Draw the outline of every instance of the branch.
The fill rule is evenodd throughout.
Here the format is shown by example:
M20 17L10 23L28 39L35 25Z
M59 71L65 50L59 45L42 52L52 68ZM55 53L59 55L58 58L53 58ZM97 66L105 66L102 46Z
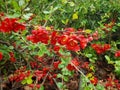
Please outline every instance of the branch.
M79 68L78 70L78 66L77 68L71 61L71 63L80 74L88 80L91 85L92 83L91 82ZM93 89L96 90L97 90L94 85Z
M0 39L0 43L6 45L6 46L10 46L10 44L1 40Z

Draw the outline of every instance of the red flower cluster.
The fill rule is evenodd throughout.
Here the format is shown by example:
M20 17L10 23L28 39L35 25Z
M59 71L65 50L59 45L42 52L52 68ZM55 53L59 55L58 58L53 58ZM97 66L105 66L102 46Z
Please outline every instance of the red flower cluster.
M95 77L90 80L92 84L97 85L98 81L99 80Z
M39 68L40 67L36 61L31 61L30 64L31 67L34 68Z
M60 37L59 35L58 42L60 45L65 45L67 43L68 39L68 35L61 35Z
M2 60L3 56L2 52L0 52L0 60Z
M82 49L86 49L84 48L86 47L88 42L90 41L88 40L93 41L91 40L90 39L89 37L87 38L86 39L84 35L79 35L78 38L79 38L80 46Z
M56 45L55 45L53 49L54 51L58 52L60 50L60 46Z
M51 37L51 41L49 42L53 45L56 45L58 38L58 34L55 30L53 33L52 31Z
M26 71L26 67L23 67L15 71L15 73L9 77L10 82L11 81L14 81L19 82L23 80L27 77L30 76L30 71L28 71L30 70Z
M71 71L76 70L75 67L70 64L68 64L67 67L68 70Z
M94 40L98 40L99 39L98 32L99 31L95 31L92 35L92 36Z
M96 54L100 54L104 53L104 52L109 50L111 46L109 45L111 44L103 44L105 45L97 44L93 44L91 45L93 49L98 53Z
M16 32L20 30L25 30L25 26L24 25L17 22L17 19L10 18L6 18L1 22L0 27L0 32L11 32L12 31Z
M60 61L55 61L53 64L54 68L57 69L58 69L58 65L62 62Z
M112 87L110 88L115 87L119 90L120 90L120 84L118 80L110 78L108 78L106 83L105 86L107 88Z
M75 29L70 27L68 28L63 29L66 31L62 34L70 35L70 34L75 32Z
M45 28L40 27L36 30L33 30L32 33L32 35L27 36L27 39L33 42L34 43L42 42L43 43L48 44L48 42L49 38L48 33Z
M78 41L72 37L69 37L66 44L66 48L69 50L74 51L79 51L80 50L80 46L78 45Z
M120 50L119 50L115 52L115 57L120 57Z
M80 61L79 63L78 58L75 58L70 61L76 66L79 66L80 65Z
M40 84L29 84L29 87L34 88L35 87L39 89L40 88Z
M40 27L36 30L33 30L32 33L32 35L27 36L27 39L33 42L34 43L40 42L43 43L48 44L48 40L50 40L50 44L54 46L53 47L54 51L59 51L60 48L59 47L63 46L68 50L75 51L75 52L80 50L81 49L85 49L86 45L87 47L88 42L89 42L93 40L93 37L92 36L88 36L88 37L80 33L74 33L75 29L73 28L65 28L65 31L61 32L53 31L52 33L45 30L47 29Z
M78 58L75 58L71 60L71 64L69 64L67 65L67 69L71 71L73 70L77 70L76 69L72 64L74 64L77 68L80 64L80 61L79 63Z
M10 61L12 62L16 62L16 58L14 57L14 53L12 52L9 53L10 57Z

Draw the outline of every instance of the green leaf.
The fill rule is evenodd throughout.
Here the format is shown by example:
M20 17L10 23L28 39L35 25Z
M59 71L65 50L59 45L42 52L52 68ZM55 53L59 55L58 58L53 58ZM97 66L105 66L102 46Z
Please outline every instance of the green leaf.
M42 85L39 90L44 90L44 86Z
M96 89L99 90L105 90L104 86L99 84L97 84Z
M43 11L44 14L48 14L52 12L49 11Z
M58 82L57 85L61 90L63 87L63 83L62 82Z
M28 14L24 14L23 16L25 20L27 20L31 17L30 16L34 15L31 13L26 13Z
M111 61L111 60L109 56L107 55L105 55L105 58L108 62L108 64L113 64L115 62Z
M57 74L57 78L60 78L64 76L61 74Z
M25 79L23 80L22 80L21 84L23 84L23 85L27 83L27 80Z
M34 81L30 78L27 79L27 84L30 84Z
M43 56L46 52L47 54L47 50L48 51L46 46L44 44L40 44L39 46L40 50L38 51L38 55L41 56Z
M11 15L5 15L10 18L15 18L20 17L21 14L19 13L15 13Z
M67 0L61 0L62 2L63 3L65 4L69 1Z
M68 24L69 19L65 19L67 20L62 20L62 23L66 25Z
M59 63L58 68L64 68L66 66L64 64L60 64Z
M115 61L115 71L118 76L120 76L120 61Z
M12 0L12 4L15 10L19 10L20 12L20 8L17 2L18 1Z
M92 56L92 54L85 54L86 57L91 58Z
M64 81L68 82L67 81L69 80L68 76L63 76Z
M25 0L19 0L19 6L23 6L25 4Z
M11 50L15 48L13 46L9 46L9 50L10 48Z
M109 61L110 61L110 57L107 55L105 55L105 59Z
M90 90L89 86L87 86L83 89L86 90Z
M89 34L93 31L89 29L84 30L85 32L85 33Z
M67 2L69 3L71 7L75 6L75 3L73 2Z
M75 12L72 17L73 20L78 19L78 12Z

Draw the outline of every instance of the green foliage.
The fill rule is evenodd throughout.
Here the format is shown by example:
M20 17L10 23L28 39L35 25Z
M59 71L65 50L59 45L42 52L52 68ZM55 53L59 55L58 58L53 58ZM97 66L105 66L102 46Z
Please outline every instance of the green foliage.
M115 71L118 76L120 76L120 61L115 61Z
M109 20L107 19L114 19L118 18L116 16L120 17L119 16L120 6L119 7L120 1L118 0L113 0L115 1L109 0L103 0L105 1L97 0L75 0L71 1L67 0L50 0L52 1L46 0L34 0L36 1L28 0L5 0L5 2L4 1L0 1L1 7L0 11L6 11L8 15L9 14L19 14L17 15L18 17L20 16L23 18L28 19L29 15L35 14L36 16L32 22L30 22L35 24L39 23L43 25L45 24L43 21L44 20L48 21L47 22L46 24L49 25L55 25L56 28L62 28L67 26L71 26L77 28L81 28L79 27L85 28L89 28L94 29L99 25L98 23L99 21L106 22ZM7 4L2 4L5 3L6 3ZM29 7L26 7L27 6ZM10 12L7 12L8 11ZM31 13L28 13L29 12Z
M25 84L32 84L33 80L32 79L32 75L31 75L28 77L21 81L23 82L20 82L24 85Z
M39 87L41 88L38 90L45 90L43 85Z

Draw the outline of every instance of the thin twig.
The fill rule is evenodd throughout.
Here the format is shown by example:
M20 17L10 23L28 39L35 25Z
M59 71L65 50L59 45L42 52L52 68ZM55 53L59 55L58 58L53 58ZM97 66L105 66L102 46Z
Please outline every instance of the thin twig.
M58 86L57 83L57 81L53 78L52 78L58 89L61 90ZM48 74L51 76L52 76L50 73Z
M91 85L92 83L91 82L79 68L78 70L78 66L77 68L71 61L71 63L80 74L81 72L81 75L85 77L89 82ZM98 90L94 87L96 86L92 87L95 89L93 90Z

